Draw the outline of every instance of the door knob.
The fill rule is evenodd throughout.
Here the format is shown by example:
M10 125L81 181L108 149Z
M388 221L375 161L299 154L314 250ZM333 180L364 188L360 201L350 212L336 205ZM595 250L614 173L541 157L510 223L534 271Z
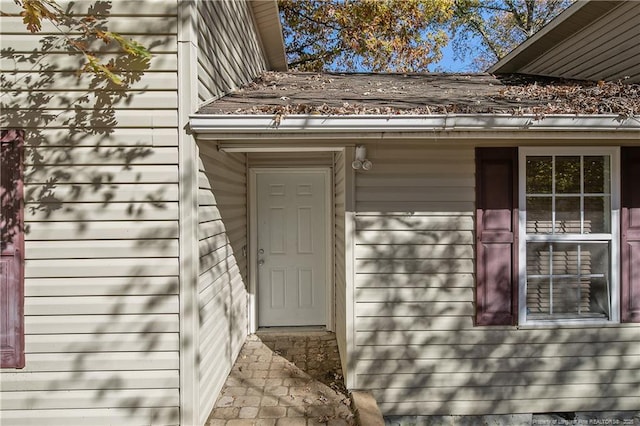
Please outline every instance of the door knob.
M265 261L263 260L259 260L258 263L259 267L260 266L264 265Z
M264 249L259 249L258 252L258 254L264 254Z

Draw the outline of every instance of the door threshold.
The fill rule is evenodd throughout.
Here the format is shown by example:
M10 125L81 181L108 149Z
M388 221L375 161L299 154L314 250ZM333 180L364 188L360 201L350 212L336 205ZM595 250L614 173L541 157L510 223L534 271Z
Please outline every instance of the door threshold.
M255 334L294 334L325 333L328 331L326 326L273 326L271 327L259 327Z

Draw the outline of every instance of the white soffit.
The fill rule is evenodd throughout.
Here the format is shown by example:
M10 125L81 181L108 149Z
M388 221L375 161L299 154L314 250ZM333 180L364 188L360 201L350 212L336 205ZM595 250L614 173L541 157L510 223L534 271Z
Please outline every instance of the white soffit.
M490 73L511 72L517 71L510 68L510 62L514 61L519 55L528 55L527 50L540 41L545 38L548 34L561 27L564 22L572 18L579 10L588 5L589 1L581 0L574 3L545 25L545 26L532 36L520 44L504 57L486 71ZM535 58L527 58L530 61ZM568 35L564 34L565 38ZM548 45L545 50L549 48ZM540 53L538 51L536 55Z
M594 134L592 136L640 140L640 117L622 117L615 115L550 115L546 116L524 115L519 116L486 114L414 115L410 116L352 115L343 116L297 115L278 116L272 115L207 115L200 114L191 116L189 126L191 131L196 134L199 140L266 139L317 138L321 136L343 136L352 139L365 139L390 137L401 138L435 137L440 138L454 138L458 137L475 138L500 137L529 138L548 133Z
M283 35L278 8L276 0L252 0L250 3L253 17L260 35L262 45L270 70L279 71L287 71L287 61Z

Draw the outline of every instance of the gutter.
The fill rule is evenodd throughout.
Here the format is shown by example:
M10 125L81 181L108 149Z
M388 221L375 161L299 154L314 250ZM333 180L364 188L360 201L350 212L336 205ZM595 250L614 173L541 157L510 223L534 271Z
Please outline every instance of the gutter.
M530 114L517 116L509 114L459 114L437 115L347 115L343 116L329 115L213 115L198 114L190 116L189 127L199 140L255 139L319 138L330 135L334 138L338 136L354 139L377 139L393 137L408 138L426 137L451 138L481 138L504 137L529 138L539 134L571 133L572 138L578 133L590 137L615 137L640 140L640 117L621 117L617 115L555 115L539 116Z

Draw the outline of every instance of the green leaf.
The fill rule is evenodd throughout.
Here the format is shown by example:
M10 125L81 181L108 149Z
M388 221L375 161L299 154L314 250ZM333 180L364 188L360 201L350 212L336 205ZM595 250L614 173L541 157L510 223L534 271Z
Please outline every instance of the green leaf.
M120 86L123 85L123 81L118 75L111 71L111 69L105 65L96 57L92 55L86 55L86 62L83 70L94 73L94 74L104 76L108 80L115 84Z
M132 56L138 57L149 58L151 57L151 55L147 48L141 44L133 40L124 37L117 33L108 32L109 35L119 44L123 51Z

